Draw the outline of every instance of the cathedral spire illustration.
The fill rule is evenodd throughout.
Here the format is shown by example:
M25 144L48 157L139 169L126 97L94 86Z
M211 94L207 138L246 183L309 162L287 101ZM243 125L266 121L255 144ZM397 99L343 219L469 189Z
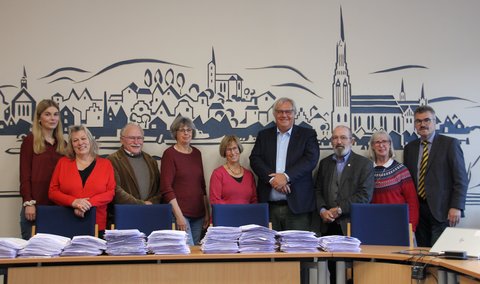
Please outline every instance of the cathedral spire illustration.
M346 58L346 52L345 35L344 30L342 8L340 8L340 39L337 44L336 49L336 64L332 87L333 100L332 117L331 115L332 123L332 129L339 125L343 125L351 127L350 111L351 91L350 77L348 73Z
M208 81L207 86L207 88L211 89L215 94L216 92L216 64L214 48L212 46L212 58L207 67L208 70L207 71L208 76L207 81Z

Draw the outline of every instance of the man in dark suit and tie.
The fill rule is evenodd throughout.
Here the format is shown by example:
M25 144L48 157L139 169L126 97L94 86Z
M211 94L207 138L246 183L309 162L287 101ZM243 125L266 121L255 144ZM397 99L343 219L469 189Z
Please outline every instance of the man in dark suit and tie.
M257 191L259 202L269 202L270 219L274 230L311 230L311 214L315 209L312 172L319 160L319 147L315 130L294 125L294 119L297 111L294 101L288 98L280 98L274 103L272 111L275 118L276 126L262 130L258 133L255 144L250 156L250 164L252 169L258 177Z
M425 247L431 247L447 226L455 227L459 222L462 212L465 208L466 195L468 184L463 152L457 139L441 135L435 133L435 125L436 121L435 112L430 106L419 106L414 113L415 128L420 138L407 144L404 149L404 164L409 170L417 185L417 192L420 203L420 220L415 234L418 246Z
M347 223L349 222L350 206L351 203L369 203L373 194L374 182L374 173L372 161L364 157L353 152L351 148L354 141L351 130L345 126L337 126L334 130L331 138L334 154L322 159L319 166L315 185L317 208L322 219L321 228L322 235L347 235Z

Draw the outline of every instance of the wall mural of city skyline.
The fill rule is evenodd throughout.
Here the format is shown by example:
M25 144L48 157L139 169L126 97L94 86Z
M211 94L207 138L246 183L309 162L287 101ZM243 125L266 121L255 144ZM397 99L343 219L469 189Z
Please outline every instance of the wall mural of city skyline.
M186 116L193 120L199 132L193 145L217 145L225 134L237 134L245 144L253 144L258 131L272 124L272 103L281 96L276 93L277 88L301 90L309 95L308 99L301 100L297 106L296 123L317 130L319 147L329 151L331 130L337 125L347 125L352 128L356 141L355 149L360 151L368 149L368 142L372 133L378 130L386 130L392 136L394 148L400 151L408 142L417 138L413 125L413 113L419 105L455 104L464 103L477 108L479 103L460 96L432 97L428 92L429 85L423 84L415 90L402 75L404 70L420 69L428 71L429 66L421 64L402 65L375 70L372 74L398 74L398 84L393 86L390 94L379 95L355 94L354 76L349 69L347 26L344 22L343 11L340 7L337 25L338 41L330 44L336 48L331 55L334 63L331 67L331 104L325 104L325 94L320 94L311 87L313 79L299 67L279 63L265 66L250 66L242 70L226 70L214 45L209 54L205 54L205 65L203 69L196 69L186 64L155 58L137 58L114 62L97 71L73 66L62 66L46 72L39 78L29 78L30 67L19 62L18 84L0 81L0 137L15 137L17 142L12 146L0 148L5 154L14 157L19 153L21 140L30 130L36 105L41 99L50 98L59 103L65 134L70 125L85 124L99 141L103 156L118 149L118 131L128 122L136 122L145 129L146 144L158 145L162 150L153 155L160 160L163 149L174 143L169 132L170 123L179 115ZM480 125L469 125L463 122L462 113L451 112L437 118L437 132L460 139L464 152L469 153L474 139L478 139ZM297 79L273 84L268 88L262 88L243 78L246 70L250 72L282 71ZM100 92L89 90L88 83L93 80L102 80L103 75L117 71L132 72L135 65L135 79L119 81ZM467 203L471 205L480 205L479 182L472 180L472 173L478 172L480 155L465 155L470 181ZM31 80L36 80L36 86L43 84L54 91L39 94L37 89L29 87ZM191 73L201 73L205 80L197 81L191 79Z

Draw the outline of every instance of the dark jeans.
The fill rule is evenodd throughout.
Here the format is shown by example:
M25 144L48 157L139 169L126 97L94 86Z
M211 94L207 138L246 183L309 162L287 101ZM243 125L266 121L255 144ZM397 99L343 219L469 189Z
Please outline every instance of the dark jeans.
M421 201L419 211L419 223L416 230L415 235L418 247L430 247L434 244L445 229L448 225L448 221L444 222L440 222L435 219L430 210L426 201Z

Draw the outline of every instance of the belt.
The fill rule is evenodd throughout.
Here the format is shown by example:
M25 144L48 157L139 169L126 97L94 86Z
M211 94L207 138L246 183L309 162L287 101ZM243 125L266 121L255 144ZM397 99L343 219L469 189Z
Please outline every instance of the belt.
M277 201L269 201L268 203L271 205L283 206L288 205L287 200L279 200Z

